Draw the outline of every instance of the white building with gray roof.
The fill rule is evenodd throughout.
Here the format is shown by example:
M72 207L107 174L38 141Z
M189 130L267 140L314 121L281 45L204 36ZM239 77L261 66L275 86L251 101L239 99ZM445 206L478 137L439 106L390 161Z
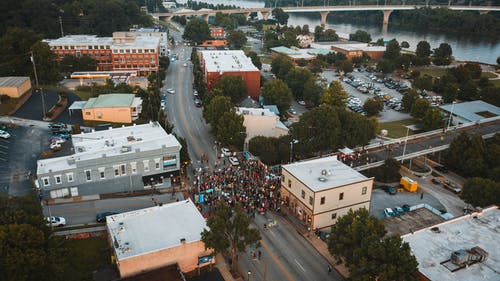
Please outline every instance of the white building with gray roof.
M107 130L73 135L70 141L69 155L37 160L37 182L42 198L49 199L95 195L110 193L128 192L154 188L168 188L178 177L180 166L180 154L181 146L175 136L166 133L164 129L156 121L147 124L117 128L111 128Z

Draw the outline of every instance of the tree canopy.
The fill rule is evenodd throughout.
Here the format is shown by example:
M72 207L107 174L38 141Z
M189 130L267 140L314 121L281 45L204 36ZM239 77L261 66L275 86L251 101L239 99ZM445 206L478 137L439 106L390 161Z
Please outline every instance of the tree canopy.
M243 211L239 203L236 204L234 209L232 209L223 201L216 208L215 214L207 220L207 225L210 230L204 229L201 235L201 241L205 242L205 247L213 249L215 253L221 253L231 257L233 271L237 271L238 253L246 251L247 247L257 244L261 238L259 230L250 227L251 220Z
M228 112L224 112L222 116L220 117L216 126L216 132L215 136L222 144L242 148L246 137L246 129L244 125L243 126L244 117L232 111Z
M383 110L384 104L382 100L378 98L373 98L375 99L369 98L368 98L363 105L363 109L369 116L373 116L377 115Z
M238 103L242 100L247 97L247 91L245 83L241 76L223 76L215 85L213 91L214 95L220 95L230 97L233 103Z
M475 177L467 180L464 185L460 196L464 201L471 205L475 207L486 207L492 205L500 205L500 183L491 179Z
M342 85L339 81L332 81L329 87L325 89L324 93L321 97L321 103L336 107L344 108L347 102L348 94L344 89Z
M209 104L205 106L204 110L203 115L207 123L212 124L212 130L216 135L217 125L219 124L219 120L223 115L224 113L234 111L234 105L231 101L231 98L226 96L215 96L210 100Z
M363 30L358 30L354 33L349 34L349 40L352 41L356 41L360 42L369 43L372 41L371 35L367 32Z
M190 21L186 24L183 35L183 39L199 44L206 40L210 39L210 30L207 22L206 22L202 19L196 18L198 17L194 17L189 20Z
M307 69L306 68L294 67L287 73L284 80L292 92L294 96L294 97L302 99L305 91L306 90L305 85L307 81L313 77L313 74Z
M271 72L275 74L277 78L284 80L289 71L293 68L294 68L293 63L287 56L281 55L279 55L273 59L271 63Z
M291 91L285 82L279 79L273 79L275 80L266 81L263 86L262 91L262 96L266 105L276 105L281 114L284 115L291 105L292 99L292 95Z
M239 49L241 49L246 43L247 42L247 38L244 32L240 30L231 30L227 36L227 40L228 44L234 48Z
M288 21L289 16L288 13L284 12L283 9L279 8L276 8L272 10L272 15L274 19L276 19L277 22L282 25L286 25Z

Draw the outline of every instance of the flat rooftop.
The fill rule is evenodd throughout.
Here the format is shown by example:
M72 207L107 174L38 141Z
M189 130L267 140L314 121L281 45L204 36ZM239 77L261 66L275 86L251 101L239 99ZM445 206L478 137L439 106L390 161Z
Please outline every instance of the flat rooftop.
M145 48L155 49L159 47L160 42L160 38L159 37L147 36L136 36L133 41L127 42L114 42L111 47L112 50L120 49Z
M404 235L442 222L446 220L445 219L426 208L422 207L401 214L393 217L384 218L382 221L387 231L387 235Z
M83 109L102 108L126 107L131 107L134 101L135 95L133 94L125 94L118 93L114 94L104 94L100 95L96 98L90 98L84 105Z
M480 213L474 213L454 219L432 226L422 229L413 233L402 236L402 239L410 244L412 251L416 258L419 264L419 271L428 278L433 281L496 281L500 280L500 248L498 245L500 229L500 211L496 206L484 210ZM462 249L469 249L476 246L480 247L489 253L489 257L486 261L474 264L456 271L452 272L440 263L449 260L452 252ZM431 231L433 227L437 227L438 231Z
M199 51L202 55L206 70L209 72L236 72L259 71L259 69L254 66L250 58L246 56L244 52L240 50L203 50Z
M88 44L95 45L93 44L102 45L112 45L112 37L98 37L95 35L68 35L57 39L47 39L43 41L47 42L51 46L59 46L82 45L90 45Z
M137 149L141 152L159 149L163 147L175 147L180 149L181 146L175 136L166 133L164 129L156 122L152 122L148 124L127 126L89 133L85 133L72 135L72 148L73 154L60 157L37 160L37 174L44 174L50 171L54 172L67 170L72 168L76 168L76 163L79 161L91 160L100 158L104 155L109 157L136 153Z
M30 80L30 78L29 77L17 76L11 76L7 77L0 77L0 87L16 87L20 86L28 80Z
M242 107L238 107L237 109L237 113L240 114L245 115L264 116L276 116L276 114L269 109L265 108L252 108Z
M441 110L448 113L451 111L453 115L467 120L473 122L488 118L494 117L500 115L500 108L491 104L485 102L481 100L474 101L452 104L440 105Z
M317 192L332 188L338 187L355 183L370 180L368 178L340 161L338 161L336 156L330 156L301 162L297 162L282 166L282 168L286 170L295 177L315 192Z
M205 220L192 201L190 199L163 205L114 215L107 218L107 228L110 234L117 257L118 261L133 257L155 252L165 249L172 248L181 245L181 239L185 239L186 243L195 242L201 240L201 232L207 227Z

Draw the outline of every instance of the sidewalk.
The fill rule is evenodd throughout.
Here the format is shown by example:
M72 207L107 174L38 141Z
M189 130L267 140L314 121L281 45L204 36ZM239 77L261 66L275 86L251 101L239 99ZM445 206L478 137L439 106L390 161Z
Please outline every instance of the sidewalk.
M223 258L222 254L218 254L216 257L216 265L215 265L218 269L225 281L243 281L242 277L235 279L230 272L230 270L229 265L225 263L224 256Z
M349 275L348 269L342 264L341 265L337 265L336 261L332 255L329 252L327 243L322 240L318 237L311 231L308 231L306 225L293 215L291 210L286 206L282 205L281 210L282 216L291 224L292 224L299 234L303 236L328 262L343 278L348 279Z

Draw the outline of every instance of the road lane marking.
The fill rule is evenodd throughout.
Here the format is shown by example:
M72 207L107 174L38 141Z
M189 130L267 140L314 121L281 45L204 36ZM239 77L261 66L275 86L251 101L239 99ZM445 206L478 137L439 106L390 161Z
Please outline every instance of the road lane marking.
M272 230L269 230L270 234L274 236L275 238L276 236Z
M306 272L306 271L302 265L296 260L298 259L294 259L294 260L302 271L305 272Z
M260 242L262 246L266 251L269 255L280 268L285 275L289 281L295 281L295 280L292 276L286 269L282 264L272 253L270 249L267 245L262 239Z

